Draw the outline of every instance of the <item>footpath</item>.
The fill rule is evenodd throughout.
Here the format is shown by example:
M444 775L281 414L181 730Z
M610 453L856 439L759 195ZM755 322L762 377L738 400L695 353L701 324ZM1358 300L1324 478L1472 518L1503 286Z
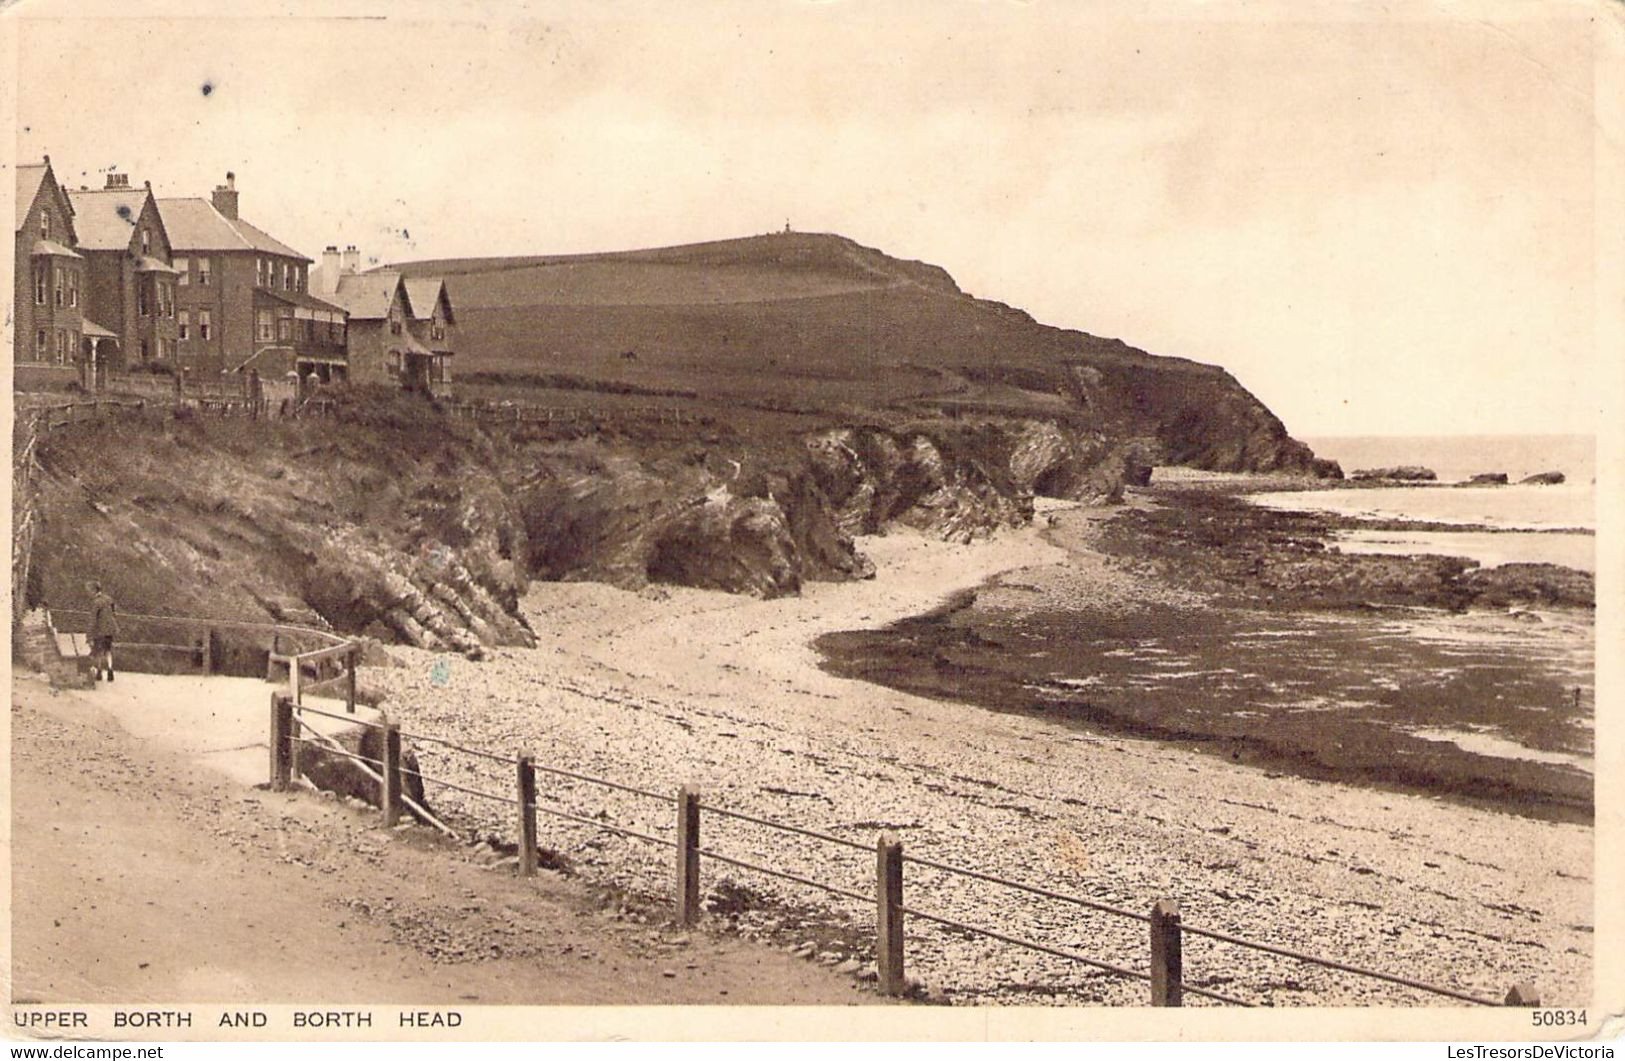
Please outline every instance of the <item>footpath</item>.
M43 678L19 673L11 685L12 1003L280 1003L466 1005L515 1004L848 1004L877 1000L845 978L753 943L639 921L612 899L579 881L548 872L525 881L482 865L467 849L422 826L384 832L375 813L307 791L277 793L253 787L265 780L270 686L254 680L124 674L91 690L53 690Z

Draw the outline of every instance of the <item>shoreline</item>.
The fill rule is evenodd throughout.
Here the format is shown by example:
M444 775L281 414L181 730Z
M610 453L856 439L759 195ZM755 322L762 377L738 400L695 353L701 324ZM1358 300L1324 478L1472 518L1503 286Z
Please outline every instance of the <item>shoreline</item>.
M1507 610L1443 591L1467 565L1432 556L1367 558L1282 537L1289 532L1309 543L1334 529L1318 517L1233 503L1189 505L1187 495L1150 492L1113 517L1051 521L1046 536L1064 548L1065 559L1045 571L997 576L946 604L881 628L851 629L819 638L826 671L949 702L1050 719L1089 733L1150 740L1310 779L1414 794L1541 819L1589 823L1594 815L1591 741L1581 701L1590 702L1592 658L1577 643L1595 632L1590 612L1531 602ZM1203 524L1205 540L1187 540L1186 523Z
M1000 573L1012 582L1065 556L1038 525L960 546L902 531L859 542L878 567L873 581L810 584L804 597L761 600L666 586L635 593L595 583L535 583L524 604L539 637L537 649L501 649L479 665L453 660L446 685L431 678L434 653L395 649L407 667L369 670L404 727L495 749L530 746L544 762L661 791L698 783L708 802L869 843L880 828L893 829L916 853L1137 907L1178 896L1191 922L1499 997L1515 979L1536 978L1555 1000L1590 993L1591 827L1523 819L1431 798L1299 778L1150 741L1084 734L1055 720L941 701L827 673L812 642L824 633L883 625L941 607ZM1061 960L985 945L918 926L909 970L952 1002L1144 1004L1138 985L1092 976ZM704 879L714 915L743 935L779 941L845 924L855 958L867 947L864 908L767 878L712 866ZM932 909L1120 962L1143 960L1141 925L1083 924L1070 912L950 879L930 880ZM1282 1004L1416 1004L1428 998L1253 954L1187 961L1190 982ZM660 849L553 822L543 840L579 871L655 897L666 894L669 868ZM707 841L741 858L773 853L775 865L864 890L873 862L710 817ZM664 808L637 797L567 784L549 794L575 813L604 813L624 827L669 831ZM506 817L449 791L440 800L506 834ZM1395 925L1430 942L1426 955L1392 953ZM451 768L427 745L418 749L426 767ZM1102 600L1134 587L1101 579Z

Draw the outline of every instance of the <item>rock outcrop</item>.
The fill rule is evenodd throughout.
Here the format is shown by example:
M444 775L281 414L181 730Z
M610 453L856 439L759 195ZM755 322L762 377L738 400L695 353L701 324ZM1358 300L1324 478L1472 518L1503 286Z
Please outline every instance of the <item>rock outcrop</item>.
M1508 473L1481 473L1473 475L1466 481L1464 485L1506 485L1509 481Z
M1564 473L1554 470L1535 474L1520 480L1520 484L1544 485L1559 485L1566 481Z
M1397 466L1393 467L1355 470L1348 478L1355 481L1367 481L1378 480L1411 482L1436 481L1438 475L1431 469L1420 466Z

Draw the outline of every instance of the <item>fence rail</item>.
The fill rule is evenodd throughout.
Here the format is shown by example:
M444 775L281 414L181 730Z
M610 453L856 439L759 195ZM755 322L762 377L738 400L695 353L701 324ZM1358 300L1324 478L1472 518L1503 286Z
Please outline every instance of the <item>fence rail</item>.
M676 850L674 900L678 922L692 926L701 919L700 871L703 860L761 874L876 908L876 977L884 994L906 994L904 954L907 921L923 922L1058 958L1116 977L1146 983L1153 1006L1182 1006L1186 994L1220 1004L1246 1007L1265 1004L1185 981L1182 938L1187 934L1475 1005L1539 1006L1539 993L1527 983L1515 984L1503 1001L1184 923L1176 899L1160 898L1144 913L962 866L904 853L902 842L880 831L873 846L824 832L702 802L698 791L686 785L671 796L609 779L536 763L530 753L507 756L429 735L409 733L392 724L330 713L299 705L285 696L272 696L272 787L285 788L292 782L286 767L296 746L292 718L305 712L387 730L398 750L386 756L380 773L368 772L379 784L379 803L388 822L402 775L514 809L517 820L519 874L532 875L538 860L536 814ZM1132 968L983 925L977 925L906 904L903 898L904 867L907 863L1149 925L1149 955L1145 969ZM772 865L744 859L701 844L702 814L734 820L876 856L876 892L871 896ZM657 800L677 807L673 839L550 806L536 798L535 773L539 771ZM399 740L409 737L478 759L515 767L515 793L508 795L481 790L400 766Z
M621 405L611 404L571 406L443 400L440 404L448 416L496 425L511 425L592 422L635 419L667 424L699 424L709 422L709 417L668 405Z

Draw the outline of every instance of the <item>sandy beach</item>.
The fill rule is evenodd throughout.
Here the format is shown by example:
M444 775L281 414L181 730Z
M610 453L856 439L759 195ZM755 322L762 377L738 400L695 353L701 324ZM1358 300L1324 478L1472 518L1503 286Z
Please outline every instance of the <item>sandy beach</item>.
M811 643L826 632L877 627L925 611L1003 571L1042 581L1064 555L1043 539L1043 517L1033 527L962 546L901 532L859 541L879 572L871 582L810 584L801 597L767 601L667 586L636 593L592 583L535 583L523 604L540 646L496 650L485 663L392 648L405 667L367 669L365 681L388 693L387 709L404 728L507 754L533 748L540 762L663 792L697 783L708 802L872 844L879 828L895 831L909 853L1012 877L1142 912L1164 896L1180 900L1185 922L1497 998L1518 980L1537 983L1547 1005L1583 1005L1591 992L1592 830L1584 825L1541 822L1428 798L1302 779L1142 740L1096 736L1056 721L933 700L826 674ZM953 1003L1145 1003L1145 985L993 941L947 933L917 921L909 927L909 973ZM910 905L1134 968L1145 968L1145 925L910 866L906 885ZM717 924L860 967L873 918L869 906L709 862L702 887L719 899ZM1449 1004L1424 994L1186 936L1186 982L1273 1005ZM706 816L705 845L870 895L874 857ZM669 850L543 817L541 839L585 875L653 896L669 895ZM548 778L541 799L621 826L670 835L672 807L649 798ZM509 769L417 745L426 772L495 793L510 792ZM1133 589L1126 573L1104 558L1070 565L1074 590L1116 600ZM512 839L511 808L440 788L435 805L488 822L491 833Z

